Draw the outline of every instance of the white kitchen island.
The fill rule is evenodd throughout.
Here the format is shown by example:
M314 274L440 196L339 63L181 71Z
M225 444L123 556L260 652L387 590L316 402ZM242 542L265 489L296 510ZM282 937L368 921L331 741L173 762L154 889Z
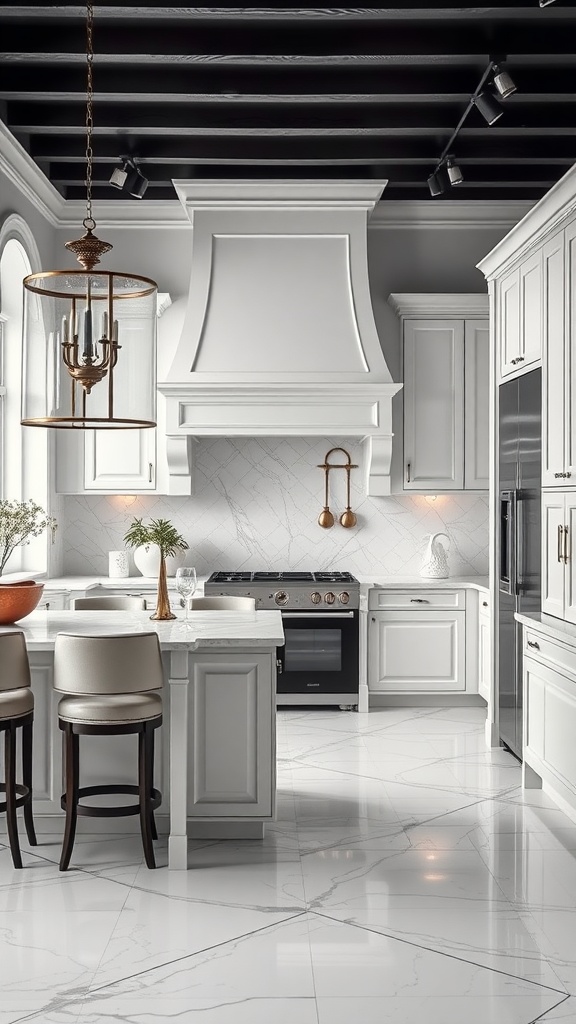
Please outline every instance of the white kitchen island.
M276 751L275 742L276 648L284 643L280 611L271 610L252 613L193 611L187 625L182 618L166 622L151 621L149 612L36 611L14 626L0 626L0 633L19 628L24 634L30 659L35 705L34 740L34 810L38 831L62 831L64 816L59 804L62 790L61 742L57 721L58 696L53 689L53 654L56 635L61 631L97 635L157 631L160 640L168 686L164 689L164 725L158 732L154 782L163 794L163 804L156 816L159 831L169 831L169 868L187 868L187 836L262 838L265 823L275 815ZM134 737L85 737L81 744L81 777L91 784L134 781L137 763ZM101 820L106 831L129 819L83 819L93 830Z

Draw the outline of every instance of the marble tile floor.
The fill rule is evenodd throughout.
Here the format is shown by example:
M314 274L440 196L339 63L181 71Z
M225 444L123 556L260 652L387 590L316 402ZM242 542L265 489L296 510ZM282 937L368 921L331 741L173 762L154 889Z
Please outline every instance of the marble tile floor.
M139 835L80 835L70 871L58 873L59 846L53 836L41 835L35 851L23 846L26 870L14 872L3 834L0 840L0 1024L34 1020L46 1024L165 1024L348 1024L352 1018L367 1024L575 1024L576 1014L576 826L541 792L520 790L520 767L508 752L484 748L482 709L392 709L362 715L334 710L281 710L278 715L279 794L277 819L262 842L191 841L188 872L167 872L166 840L157 842L158 870L145 869Z

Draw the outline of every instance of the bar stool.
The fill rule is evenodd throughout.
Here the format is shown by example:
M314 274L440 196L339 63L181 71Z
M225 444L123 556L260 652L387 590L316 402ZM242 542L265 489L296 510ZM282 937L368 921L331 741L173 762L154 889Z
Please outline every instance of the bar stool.
M64 872L69 865L75 838L77 816L118 817L139 814L145 861L149 868L156 867L152 840L157 838L153 812L161 804L161 793L153 786L154 730L162 724L162 698L157 691L163 688L163 671L158 637L156 632L92 636L61 633L56 636L54 658L54 689L63 694L58 706L58 723L64 738L65 791L60 803L66 814L66 823L59 869ZM100 735L138 734L138 785L116 784L80 786L79 738L81 734ZM79 802L84 798L112 794L138 795L138 803L116 806L96 806Z
M243 596L210 596L204 597L192 598L190 604L191 610L220 610L251 611L255 611L255 599Z
M74 599L69 603L72 610L121 610L134 611L146 609L146 600L137 596L103 596L101 597L91 597Z
M6 799L0 803L0 811L6 811L8 837L14 867L19 869L23 867L19 843L16 810L23 807L25 827L30 845L37 846L32 813L32 739L34 698L30 685L30 671L24 635L19 631L0 634L0 732L4 732L5 780L0 785L0 792L5 794ZM22 728L22 784L16 783L16 753L17 731Z

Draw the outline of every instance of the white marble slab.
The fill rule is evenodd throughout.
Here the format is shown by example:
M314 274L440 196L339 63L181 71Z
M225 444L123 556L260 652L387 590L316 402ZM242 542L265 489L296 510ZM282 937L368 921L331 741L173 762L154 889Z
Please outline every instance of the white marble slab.
M514 616L522 625L536 629L539 633L572 646L576 646L576 625L561 619L541 613L527 614L521 614L519 613Z
M181 612L175 620L165 621L151 620L149 612L57 611L35 611L14 625L0 626L0 633L13 631L16 627L24 633L29 651L53 650L57 633L64 632L86 635L129 634L156 631L163 650L194 649L206 647L232 647L269 648L285 644L280 610L267 610L253 612L211 611L192 611L187 624Z

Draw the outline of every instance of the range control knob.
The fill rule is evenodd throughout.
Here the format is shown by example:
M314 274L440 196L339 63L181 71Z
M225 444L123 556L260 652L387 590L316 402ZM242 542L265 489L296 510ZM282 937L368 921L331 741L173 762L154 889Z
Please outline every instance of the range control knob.
M336 599L335 595L331 592L327 592L324 596L324 602L329 605L330 605L334 604Z
M287 605L289 598L288 594L284 591L277 591L274 595L274 599L276 604L282 606Z
M350 597L349 593L347 592L343 592L338 595L338 600L340 603L345 605L349 603Z
M322 602L322 596L318 591L312 593L310 596L311 602L316 605Z

